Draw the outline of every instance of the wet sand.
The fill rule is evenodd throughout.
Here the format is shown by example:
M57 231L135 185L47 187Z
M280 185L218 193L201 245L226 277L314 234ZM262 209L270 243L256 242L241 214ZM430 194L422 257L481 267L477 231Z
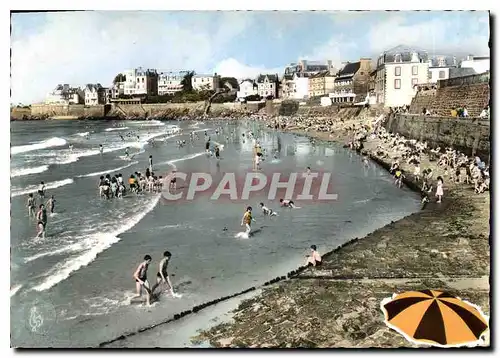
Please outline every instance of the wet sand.
M316 347L320 348L339 347L416 347L383 323L383 315L380 309L380 301L394 293L410 290L431 289L446 291L480 306L485 314L489 316L490 232L490 192L475 195L473 185L455 184L445 177L444 198L441 204L435 203L434 192L430 196L431 202L421 211L384 227L331 253L324 255L322 269L307 269L291 279L269 286L258 296L242 302L238 308L231 313L232 321L219 324L193 338L193 342L207 342L216 347ZM342 129L354 125L363 124L361 119L338 123L333 134L295 127L288 131L325 140L349 141L353 133ZM371 158L386 168L390 166L392 158L379 158L373 152L379 143L379 139L368 139L364 148ZM421 169L432 168L436 177L445 173L424 156L421 161ZM406 184L414 188L415 181L412 175L407 175ZM408 173L413 173L412 166L403 163L402 168ZM395 158L399 153L391 153ZM488 336L485 345L489 344Z

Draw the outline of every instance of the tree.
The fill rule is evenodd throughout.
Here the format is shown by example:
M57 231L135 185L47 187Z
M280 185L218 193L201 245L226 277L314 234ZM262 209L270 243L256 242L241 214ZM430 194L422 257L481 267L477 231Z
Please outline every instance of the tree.
M235 91L239 90L239 86L238 81L236 78L232 77L222 77L221 76L220 81L221 86L224 86L224 84L229 83L232 88L230 89L237 90Z
M195 72L193 71L188 71L182 80L181 83L183 90L181 91L186 92L192 92L193 90L192 83L192 79L195 74Z
M261 100L261 96L257 94L252 94L254 95L250 95L246 97L245 96L245 101L259 101Z
M121 82L125 82L126 80L126 76L121 73L120 73L116 75L113 81L113 85L114 84Z

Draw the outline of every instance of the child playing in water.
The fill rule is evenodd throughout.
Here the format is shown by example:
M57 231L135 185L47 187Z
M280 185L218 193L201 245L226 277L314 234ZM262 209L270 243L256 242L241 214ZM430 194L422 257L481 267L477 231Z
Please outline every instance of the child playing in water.
M311 255L309 256L307 256L306 265L308 266L312 266L317 267L315 266L320 266L322 262L322 260L321 256L317 250L317 249L316 245L311 245L310 250L311 248Z
M270 209L265 206L261 201L260 206L264 215L269 216L277 216L277 213Z
M293 209L296 208L296 207L293 201L290 200L280 199L280 205L283 207L288 207Z
M251 225L252 221L255 221L252 216L252 207L248 206L242 218L241 225L241 226L245 226L246 228L245 234L248 236L251 230Z
M143 286L147 294L147 304L150 305L150 296L151 292L149 283L147 279L147 272L150 262L151 264L152 259L150 255L144 255L144 261L139 265L134 273L133 277L136 282L137 297L142 297L142 290Z

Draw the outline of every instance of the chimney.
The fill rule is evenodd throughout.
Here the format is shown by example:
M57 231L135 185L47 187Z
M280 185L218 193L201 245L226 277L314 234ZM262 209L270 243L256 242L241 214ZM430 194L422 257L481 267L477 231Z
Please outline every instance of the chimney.
M360 68L365 69L363 70L370 71L371 69L371 58L360 58Z

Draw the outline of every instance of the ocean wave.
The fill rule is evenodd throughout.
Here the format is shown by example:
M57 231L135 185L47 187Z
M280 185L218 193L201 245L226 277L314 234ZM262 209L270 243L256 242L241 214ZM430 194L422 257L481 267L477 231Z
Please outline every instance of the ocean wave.
M117 168L109 169L104 171L91 173L77 176L78 177L88 177L97 176L110 173L113 173L139 163L138 161L135 161L123 166Z
M43 141L32 144L12 147L11 150L11 154L16 154L48 148L53 147L63 146L67 144L67 141L62 138L54 137Z
M83 137L84 137L90 134L90 132L79 132L81 133L76 133L76 135Z
M41 166L29 168L12 169L11 172L10 177L17 177L22 176L39 173L43 172L48 170L49 166L48 165L45 165Z
M125 220L121 220L122 226L110 232L97 233L87 237L81 242L86 251L80 253L78 256L69 258L65 261L55 266L47 275L44 281L31 289L38 291L45 291L69 277L71 273L78 270L94 261L98 254L107 249L120 240L119 235L129 230L136 225L151 211L155 208L160 199L161 195L155 195L146 206L141 207L141 211L130 218Z
M141 127L158 126L165 126L165 123L162 122L157 120L150 120L152 121L148 121L148 123L146 123L140 124Z
M17 188L12 189L11 193L11 197L15 197L28 194L33 193L37 191L40 185L38 184L36 185L31 185L25 188ZM53 182L49 182L45 184L45 188L48 189L53 189L73 183L73 179L69 178L62 180Z
M21 284L15 286L10 289L10 297L13 297L19 290L23 285Z
M109 128L106 128L105 130L106 132L113 131L126 130L130 128L128 127L113 127Z
M198 152L200 153L191 154L180 158L162 162L156 164L153 166L168 165L175 167L175 165L172 165L175 163L192 159L206 154L206 152Z

